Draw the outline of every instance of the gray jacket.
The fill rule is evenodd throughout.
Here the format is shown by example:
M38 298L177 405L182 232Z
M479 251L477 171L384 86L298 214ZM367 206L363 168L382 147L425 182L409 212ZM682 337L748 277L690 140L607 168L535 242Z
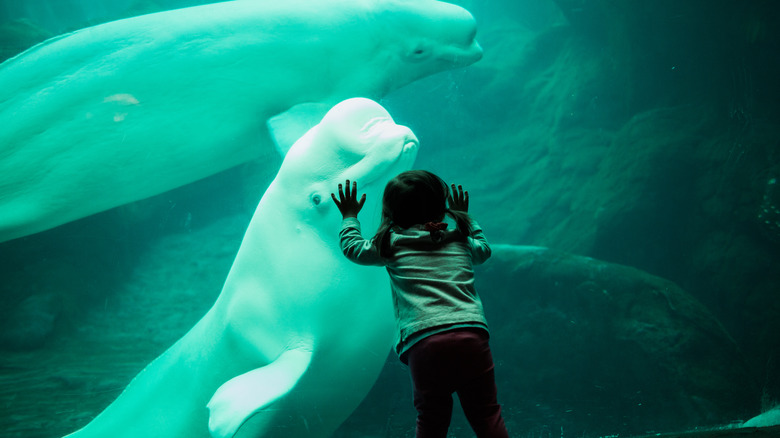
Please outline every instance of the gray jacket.
M460 327L479 327L488 330L481 301L474 287L474 274L472 266L483 263L492 255L489 245L479 225L472 220L472 236L465 237L457 230L436 231L436 240L431 232L424 230L422 224L405 229L396 228L391 231L390 243L394 254L389 258L382 258L372 240L364 239L361 233L360 224L356 218L347 218L342 221L340 236L341 248L346 257L356 263L363 265L385 266L389 273L398 333L395 350L400 356L415 343L427 336Z

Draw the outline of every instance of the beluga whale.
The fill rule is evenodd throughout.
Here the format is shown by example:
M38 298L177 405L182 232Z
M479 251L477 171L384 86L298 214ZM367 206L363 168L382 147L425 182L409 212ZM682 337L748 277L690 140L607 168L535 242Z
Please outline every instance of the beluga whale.
M434 0L236 0L144 15L97 25L48 40L0 64L0 242L46 230L76 219L173 189L248 161L284 151L321 118L330 107L347 98L362 97L377 100L396 89L428 75L474 63L482 57L473 16L458 6Z
M394 319L387 275L383 269L362 267L349 262L340 251L338 238L341 216L329 193L347 179L358 182L367 196L362 223L367 231L378 225L382 192L388 180L411 167L420 144L410 129L396 124L384 108L370 99L352 98L336 105L289 150L276 176L257 206L220 295L205 316L183 337L136 376L118 398L86 426L68 437L77 438L111 438L286 437L328 437L349 416L372 387L384 364L393 340Z

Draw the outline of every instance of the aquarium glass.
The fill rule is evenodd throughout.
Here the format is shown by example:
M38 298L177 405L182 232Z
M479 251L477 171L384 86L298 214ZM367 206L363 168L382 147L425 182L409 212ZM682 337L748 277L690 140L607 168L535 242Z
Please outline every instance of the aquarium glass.
M469 213L484 231L493 255L473 270L489 329L499 403L510 437L532 438L627 436L780 425L780 80L780 3L760 0L456 0L240 0L216 4L201 0L0 0L0 435L7 438L156 436L193 437L235 436L413 437L416 417L409 371L393 350L394 327L390 285L384 268L353 265L339 251L340 216L330 196L350 177L369 198L360 217L366 238L377 231L384 183L406 168L426 169L469 191ZM456 396L448 437L474 437ZM359 99L328 113L339 101Z

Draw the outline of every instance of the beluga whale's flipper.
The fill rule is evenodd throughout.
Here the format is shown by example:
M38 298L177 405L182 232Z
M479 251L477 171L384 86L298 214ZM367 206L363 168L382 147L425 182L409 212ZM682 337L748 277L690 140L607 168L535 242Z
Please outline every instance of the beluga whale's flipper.
M272 363L233 378L221 385L209 402L208 407L210 411L209 429L213 438L232 438L239 428L251 417L265 423L270 423L279 412L272 409L275 402L288 394L296 385L307 369L311 361L312 353L311 348L299 347L284 352Z

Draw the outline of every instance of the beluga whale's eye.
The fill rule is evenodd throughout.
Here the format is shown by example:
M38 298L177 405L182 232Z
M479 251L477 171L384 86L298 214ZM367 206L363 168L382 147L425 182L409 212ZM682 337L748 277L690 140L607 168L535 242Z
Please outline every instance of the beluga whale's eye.
M317 206L318 205L322 202L322 198L320 194L316 193L313 193L310 198L313 205Z
M428 47L424 44L419 44L411 48L412 49L408 53L408 57L413 60L423 60L429 56L429 51Z

